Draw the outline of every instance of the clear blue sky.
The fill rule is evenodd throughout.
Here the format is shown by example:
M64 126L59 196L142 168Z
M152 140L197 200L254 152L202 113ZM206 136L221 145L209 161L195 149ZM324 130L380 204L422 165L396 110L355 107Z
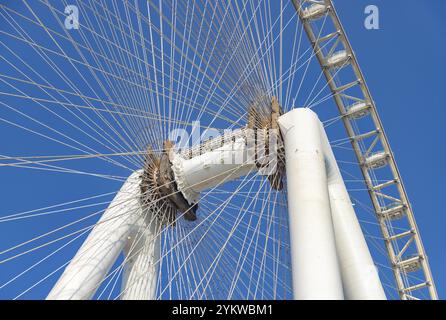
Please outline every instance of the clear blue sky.
M446 257L445 253L446 239L446 217L443 205L446 175L444 169L444 158L443 142L446 113L444 98L444 77L446 73L445 54L446 20L444 16L446 0L335 0L337 8L374 98L404 181L428 255L440 298L446 298ZM6 197L2 201L2 214L40 207L57 203L117 190L120 184L116 182L106 182L74 176L70 177L70 186L65 185L65 175L49 174L32 170L1 171L0 180L8 181L8 185L0 183L0 192ZM0 154L45 154L41 149L43 145L26 133L7 129L0 123ZM33 236L33 224L23 224L21 230L12 230L7 226L0 226L0 232L8 233L10 245L2 244L1 249ZM380 30L366 30L363 26L365 17L364 8L372 3L380 8ZM0 270L0 283L4 283L15 271L11 268ZM60 154L67 153L66 149L45 145L47 154ZM50 230L64 221L41 218ZM14 293L0 289L0 298L10 297ZM46 272L34 273L33 277L41 278ZM55 263L62 263L66 257L59 257ZM26 278L22 282L29 284L34 279ZM23 145L16 143L27 141L25 153ZM86 181L92 181L84 188L80 188ZM48 289L45 285L37 295ZM75 168L83 169L79 163ZM89 167L95 162L88 162ZM42 180L47 184L42 187Z
M441 0L418 1L414 0L354 0L336 0L336 6L354 48L377 106L393 150L406 187L427 252L440 298L446 298L446 256L445 252L446 238L446 210L443 205L444 193L446 189L443 183L446 178L444 167L445 145L444 120L446 109L444 98L445 86L444 75L446 71L445 57L446 43L446 20L443 15L446 9L446 2ZM364 18L363 9L369 4L376 4L380 10L380 30L367 30L361 26Z

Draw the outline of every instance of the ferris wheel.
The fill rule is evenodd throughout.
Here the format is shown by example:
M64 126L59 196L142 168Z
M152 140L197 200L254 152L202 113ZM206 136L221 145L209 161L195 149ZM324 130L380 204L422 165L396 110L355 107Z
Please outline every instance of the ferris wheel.
M0 148L0 175L8 189L0 211L0 299L439 299L410 202L378 112L354 52L331 0L247 0L225 1L191 0L79 0L75 1L26 0L0 4L0 133L5 137Z

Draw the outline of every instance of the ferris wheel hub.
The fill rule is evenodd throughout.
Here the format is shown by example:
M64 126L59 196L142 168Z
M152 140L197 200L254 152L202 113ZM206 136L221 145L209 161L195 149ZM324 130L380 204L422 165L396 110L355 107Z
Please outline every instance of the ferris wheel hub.
M153 211L160 222L164 224L175 225L175 220L177 212L182 213L185 219L189 221L196 221L196 212L199 204L188 202L178 188L172 168L172 161L171 163L173 143L165 140L163 152L158 156L149 148L146 155L145 163L141 179L140 189L141 191L141 201L145 209Z

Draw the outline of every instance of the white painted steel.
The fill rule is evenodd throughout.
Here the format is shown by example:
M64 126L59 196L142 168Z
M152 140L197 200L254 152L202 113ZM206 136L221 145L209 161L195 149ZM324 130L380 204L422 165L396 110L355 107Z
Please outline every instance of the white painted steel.
M139 200L140 189L140 180L141 170L132 173L115 197L87 238L54 287L48 295L47 299L63 300L74 299L90 299L94 294L126 244L128 240L129 235L142 224L143 215Z
M193 202L197 201L198 196L201 191L208 189L248 174L257 170L253 157L249 155L248 146L245 138L237 138L234 142L230 142L225 144L221 147L194 157L190 159L185 159L175 154L172 167L175 174L175 179L180 190L189 202Z
M158 277L160 253L160 225L155 217L151 217L151 222L147 218L141 221L141 228L133 233L129 238L125 249L124 250L126 262L124 268L121 296L121 300L155 300L156 288Z
M318 120L324 156L326 160L327 179L333 223L334 227L337 251L340 264L345 298L351 300L385 300L386 296L376 267L374 263L352 204L347 190L322 123ZM308 112L312 112L307 108Z
M289 221L289 225L291 244L291 255L294 298L300 300L325 299L344 299L343 289L339 264L336 250L335 237L330 206L325 165L325 160L319 127L319 121L316 115L308 109L295 109L279 117L279 124L284 140L287 178Z
M294 298L299 299L341 299L345 298L352 299L385 299L384 291L354 211L344 183L323 127L316 114L309 109L295 109L279 117L279 124L284 139L286 164ZM121 299L155 299L160 249L159 224L149 211L143 212L139 199L141 169L130 176L112 202L49 295L47 299L88 299L92 297L121 251L124 250L126 259ZM250 173L258 169L249 153L245 137L239 137L221 147L189 159L174 155L173 168L179 189L185 193L198 195L201 191Z
M431 299L437 300L438 296L424 247L406 191L383 126L377 111L376 106L349 40L342 25L332 0L325 0L318 2L311 0L293 0L292 2L297 12L309 39L312 44L314 54L320 64L341 116L356 155L376 213L395 278L399 296L403 299L422 299L427 298L424 291L427 287ZM327 56L325 52L332 52L343 47L350 57L349 63L351 67L345 75L341 76L334 70L324 67ZM406 250L410 245L419 259L422 272L412 276L407 272L413 272L420 269L415 268L408 271L405 266L403 252L398 241L406 243L401 247ZM366 116L373 122L376 139L370 144L364 145L364 140L359 139L366 134L356 125L355 120ZM387 215L388 206L386 197L390 196L404 208L394 217ZM377 151L382 151L386 154L379 161L370 163L365 162L373 148ZM374 170L385 165L391 170L380 178L385 183L379 183L374 178ZM324 19L324 30L317 30L310 20ZM405 221L398 224L398 231L390 220L397 217ZM328 39L337 39L326 50L322 50ZM402 238L393 236L397 232L406 236ZM347 105L353 100L359 103L352 106ZM326 10L316 9L321 6L325 6ZM318 14L308 14L317 10ZM352 75L355 80L351 83ZM347 93L348 88L353 89ZM393 192L396 188L397 193Z
M304 290L298 280L305 283L309 281L308 286L312 287L321 280L319 274L328 274L323 270L317 270L314 266L319 264L314 261L302 270L301 263L308 262L309 257L301 253L305 250L309 250L308 255L317 254L318 248L313 248L316 252L311 252L311 248L316 243L323 244L321 240L330 241L325 238L315 240L310 237L319 238L329 226L327 217L323 222L327 225L319 225L321 212L315 204L313 208L305 203L319 201L326 212L326 203L325 192L320 184L318 189L314 184L325 178L333 227L337 256L342 277L342 287L346 299L386 299L383 288L350 199L328 139L322 124L315 113L309 109L295 109L279 119L285 142L291 238L293 247L297 247L298 255L293 266L293 274L298 273L295 284L298 288L296 293L298 298L302 296L300 289ZM322 267L328 268L332 273L335 269L333 259L331 263L319 262ZM297 181L297 169L301 170L306 183ZM320 166L314 169L314 179L308 175L310 166ZM326 177L321 177L319 170L324 170ZM300 229L295 230L294 221ZM299 189L293 188L299 183ZM292 234L301 233L300 237ZM305 223L311 226L301 225ZM325 196L318 200L321 195Z

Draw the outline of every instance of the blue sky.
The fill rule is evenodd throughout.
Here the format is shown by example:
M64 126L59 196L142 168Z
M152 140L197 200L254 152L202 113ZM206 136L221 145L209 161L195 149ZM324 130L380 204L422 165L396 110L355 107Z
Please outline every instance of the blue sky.
M446 223L445 210L442 205L445 188L443 184L446 178L444 168L444 118L446 111L444 100L444 77L446 66L443 62L445 49L446 21L442 15L446 7L446 2L441 0L418 1L414 0L383 1L345 1L339 0L335 2L376 103L403 178L416 218L429 259L439 295L443 299L446 295L446 257L445 252L446 238L444 230ZM380 30L366 30L362 25L365 5L376 4L380 10Z
M444 190L443 182L446 178L444 171L442 141L446 109L444 105L444 76L446 69L444 62L446 23L443 15L446 9L446 2L442 0L336 0L335 4L370 88L394 153L408 193L429 259L440 297L446 297L446 257L444 253L446 217L443 212L442 202ZM4 197L1 208L4 213L17 212L116 190L120 183L115 181L105 181L74 175L69 177L70 185L66 184L67 175L49 174L32 170L2 170L1 178L8 183L0 183L0 189ZM1 154L67 154L67 149L44 143L25 132L13 130L0 123L0 148ZM8 235L9 246L39 233L32 222L22 224L20 231L1 225L0 232ZM380 30L366 30L363 25L365 17L364 8L372 3L380 8ZM62 217L56 221L46 217L40 220L47 230L70 220ZM97 164L103 166L105 162L91 160L85 165L78 163L76 169L90 169ZM15 273L14 266L0 273L1 284ZM66 252L64 256L56 258L56 264L65 261L67 256L75 251L74 247ZM13 291L0 291L0 298L14 296ZM47 283L35 296L41 296L50 287ZM32 275L35 279L45 275L43 271ZM30 283L33 279L25 278L21 284ZM115 169L114 173L124 175L125 171ZM24 266L34 260L24 260ZM108 172L107 167L97 171ZM1 248L7 248L8 244L3 243ZM51 125L61 125L56 121ZM34 116L40 116L37 110ZM28 201L23 201L23 194Z

